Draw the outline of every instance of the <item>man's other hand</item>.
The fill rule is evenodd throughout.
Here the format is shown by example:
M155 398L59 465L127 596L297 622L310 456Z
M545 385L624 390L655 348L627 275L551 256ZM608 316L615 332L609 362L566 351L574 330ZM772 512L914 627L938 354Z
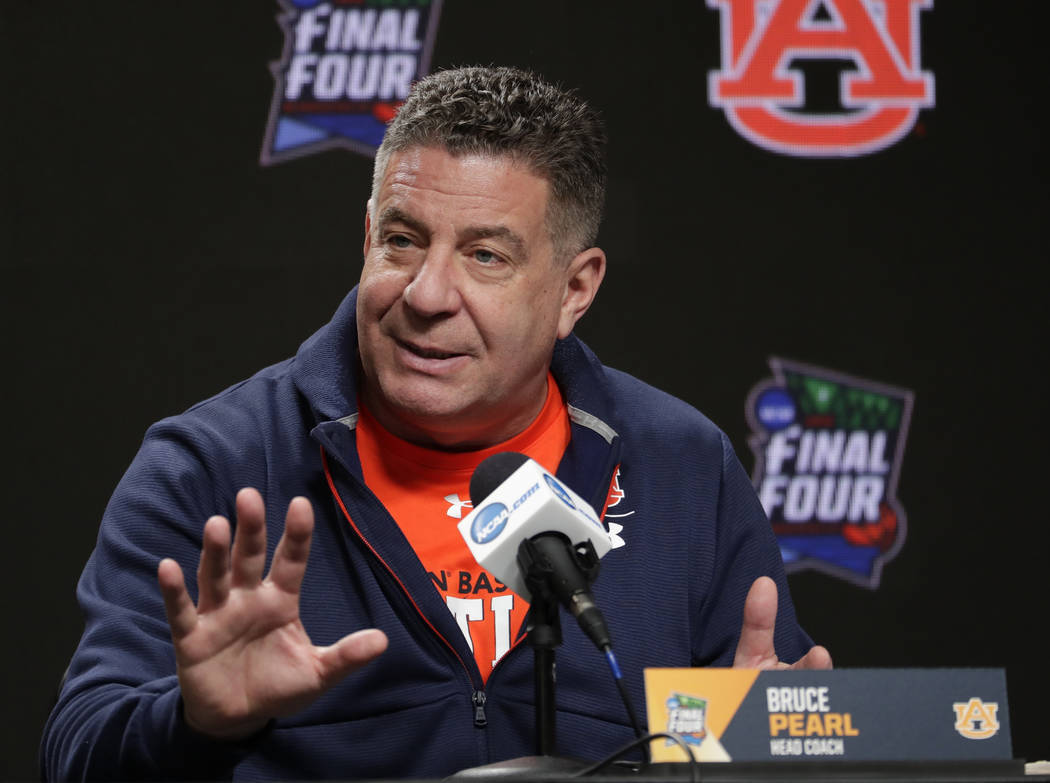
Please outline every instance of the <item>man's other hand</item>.
M158 565L158 579L175 648L177 671L182 694L185 720L194 730L219 739L242 739L263 728L270 719L291 714L304 707L346 675L377 657L387 646L386 636L377 629L358 630L328 647L314 647L299 618L299 592L308 559L314 521L310 501L299 496L289 503L284 529L268 574L263 577L266 555L265 505L257 490L245 488L236 497L237 531L231 552L229 520L217 515L206 522L197 579L200 599L195 607L188 593L181 568L173 559L165 559Z
M801 658L791 665L780 661L774 649L774 631L777 612L778 597L776 583L768 577L763 576L754 581L746 599L741 633L733 664L733 668L772 669L832 669L832 661L828 650L822 646L814 646Z

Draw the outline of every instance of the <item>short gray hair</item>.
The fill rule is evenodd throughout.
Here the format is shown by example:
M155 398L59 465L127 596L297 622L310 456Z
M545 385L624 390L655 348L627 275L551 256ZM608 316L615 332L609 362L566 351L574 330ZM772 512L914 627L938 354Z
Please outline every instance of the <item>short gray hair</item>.
M508 156L548 181L550 190L546 219L556 254L572 256L595 244L604 204L606 172L604 127L596 111L571 92L548 83L533 73L510 67L471 67L439 71L416 82L388 129L376 156L371 197L374 204L391 154L415 147L442 147L452 155L473 154Z

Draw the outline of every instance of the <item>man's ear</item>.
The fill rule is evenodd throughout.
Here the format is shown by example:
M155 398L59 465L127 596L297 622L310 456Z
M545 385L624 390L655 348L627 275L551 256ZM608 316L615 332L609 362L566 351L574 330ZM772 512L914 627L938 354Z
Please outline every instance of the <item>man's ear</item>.
M606 255L600 248L592 247L582 252L572 259L566 271L566 282L563 301L559 318L558 331L559 340L569 336L577 322L589 308L597 293L605 274L606 266Z
M363 258L367 258L370 251L371 239L371 213L372 203L370 198L366 205L366 209L364 227Z

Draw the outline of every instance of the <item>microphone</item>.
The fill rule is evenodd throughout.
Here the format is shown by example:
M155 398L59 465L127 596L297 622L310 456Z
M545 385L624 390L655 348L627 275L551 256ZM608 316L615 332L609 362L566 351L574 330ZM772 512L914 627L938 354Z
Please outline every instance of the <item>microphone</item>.
M474 509L457 526L476 561L515 592L535 602L544 596L534 596L526 574L541 574L543 589L548 589L578 621L582 629L601 651L611 646L608 628L588 588L598 572L598 561L612 548L611 538L589 504L531 459L517 452L500 452L486 459L475 470L470 483L470 495Z

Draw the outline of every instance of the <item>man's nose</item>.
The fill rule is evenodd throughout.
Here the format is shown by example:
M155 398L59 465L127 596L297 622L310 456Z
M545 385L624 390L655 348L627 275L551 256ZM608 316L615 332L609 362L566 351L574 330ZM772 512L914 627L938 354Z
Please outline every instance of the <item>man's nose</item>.
M403 293L403 300L409 308L421 315L431 317L455 312L461 304L458 269L454 250L432 244Z

